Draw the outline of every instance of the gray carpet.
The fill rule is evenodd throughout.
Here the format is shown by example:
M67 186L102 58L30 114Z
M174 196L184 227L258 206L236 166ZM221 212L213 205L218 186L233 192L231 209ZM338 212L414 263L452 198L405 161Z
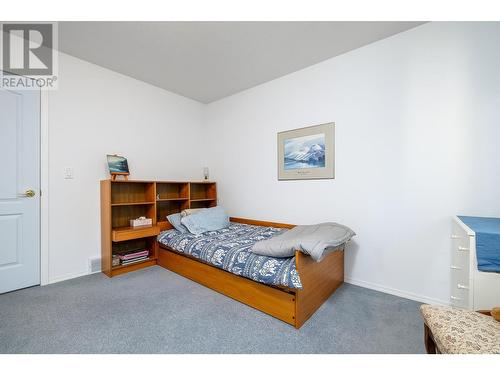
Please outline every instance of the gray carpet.
M423 330L417 302L351 285L345 284L298 330L269 316L159 267L153 267L110 279L99 273L43 287L35 287L0 295L0 353L423 353Z

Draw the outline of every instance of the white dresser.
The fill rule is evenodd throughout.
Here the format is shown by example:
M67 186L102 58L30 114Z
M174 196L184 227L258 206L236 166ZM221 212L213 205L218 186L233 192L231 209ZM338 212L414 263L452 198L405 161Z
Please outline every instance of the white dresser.
M452 252L450 272L451 274L451 294L450 299L451 305L472 310L479 310L490 309L496 306L500 306L500 273L488 272L480 272L477 267L476 246L476 235L474 231L461 221L459 217L455 217L453 221L452 236Z

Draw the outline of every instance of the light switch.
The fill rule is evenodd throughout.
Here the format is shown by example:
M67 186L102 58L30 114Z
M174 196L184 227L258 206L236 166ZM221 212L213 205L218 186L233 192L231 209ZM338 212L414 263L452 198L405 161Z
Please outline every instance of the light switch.
M74 172L73 168L65 168L64 173L64 178L67 179L74 179Z

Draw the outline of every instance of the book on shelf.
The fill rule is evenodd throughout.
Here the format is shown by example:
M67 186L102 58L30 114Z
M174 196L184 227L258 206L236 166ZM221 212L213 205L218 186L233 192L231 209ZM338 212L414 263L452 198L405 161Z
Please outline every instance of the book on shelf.
M149 256L142 256L144 257L140 257L128 260L123 260L121 261L121 265L126 265L131 264L142 261L149 259Z
M134 259L140 257L149 255L149 251L147 250L135 250L133 251L119 254L119 258L122 260L127 260Z

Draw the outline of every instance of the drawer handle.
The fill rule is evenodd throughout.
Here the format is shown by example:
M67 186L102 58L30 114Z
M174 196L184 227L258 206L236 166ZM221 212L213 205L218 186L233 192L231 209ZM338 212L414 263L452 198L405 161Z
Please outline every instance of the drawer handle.
M468 247L458 246L458 250L461 251L469 251L469 248Z
M459 301L462 299L454 296L450 296L450 299L453 300Z
M461 239L464 238L458 235L451 235L451 239Z
M457 284L457 288L459 289L463 289L468 290L469 288L470 287L461 284Z
M452 265L453 266L450 266L451 269L456 270L461 270L462 268L461 267Z

